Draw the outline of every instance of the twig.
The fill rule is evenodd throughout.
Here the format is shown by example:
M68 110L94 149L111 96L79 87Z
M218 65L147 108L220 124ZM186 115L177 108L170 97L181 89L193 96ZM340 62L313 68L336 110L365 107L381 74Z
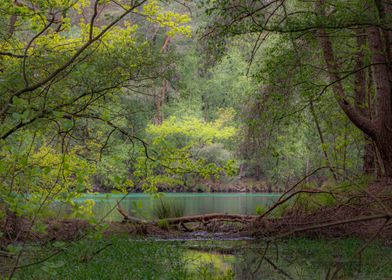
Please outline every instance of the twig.
M392 218L391 214L378 214L380 215L375 215L363 216L350 219L329 222L317 224L305 227L299 228L294 229L286 233L277 236L276 239L285 237L299 232L317 229L336 226L344 224L360 222L383 219L388 219Z
M294 195L288 196L290 197L283 200L282 199L283 197L293 190L299 185L303 182L308 178L313 175L319 171L323 169L330 168L329 166L323 166L313 170L313 171L302 178L296 183L282 194L279 198L277 202L264 213L257 218L257 220L261 220L263 218L268 214L271 212L280 205L286 202L290 198Z

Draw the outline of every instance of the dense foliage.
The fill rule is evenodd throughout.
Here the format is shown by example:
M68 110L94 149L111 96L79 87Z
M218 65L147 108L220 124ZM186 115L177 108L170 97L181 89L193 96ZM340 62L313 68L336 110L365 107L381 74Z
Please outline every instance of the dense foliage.
M17 221L21 217L31 221L31 231L45 232L43 220L55 214L52 206L56 203L68 205L72 217L89 217L94 204L92 200L75 201L83 194L96 191L128 193L134 191L143 191L155 194L160 190L194 190L200 184L228 182L234 185L245 178L276 191L281 191L302 178L319 188L356 177L392 179L392 4L386 0L248 1L216 0L212 1L96 0L7 0L0 2L0 218L9 239L18 241L21 231Z

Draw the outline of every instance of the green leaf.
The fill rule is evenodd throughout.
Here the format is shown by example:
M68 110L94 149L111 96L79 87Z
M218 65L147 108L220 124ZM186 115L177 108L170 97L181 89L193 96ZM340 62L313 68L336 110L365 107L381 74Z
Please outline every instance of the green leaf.
M63 125L64 129L68 130L72 128L73 126L74 125L72 120L65 119L63 122Z
M21 115L19 113L15 112L13 113L12 114L12 119L16 121L16 122L20 122L21 120Z
M106 121L110 121L111 117L109 110L104 110L101 117L102 117L102 119Z
M20 98L16 96L15 95L12 99L12 102L14 106L23 107L25 107L27 104L27 102L21 98Z
M52 243L52 246L58 248L64 248L66 245L66 243L61 241L56 241Z
M63 112L58 111L54 111L53 114L56 118L60 119L64 117L65 113Z

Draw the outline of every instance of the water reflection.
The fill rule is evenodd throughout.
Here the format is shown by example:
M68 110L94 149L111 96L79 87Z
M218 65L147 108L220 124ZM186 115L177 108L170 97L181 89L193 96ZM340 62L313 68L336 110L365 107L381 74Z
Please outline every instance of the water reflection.
M166 193L160 198L163 200L181 204L184 209L184 215L192 215L212 213L247 214L256 214L256 208L260 206L266 206L270 205L278 198L279 194L259 193L254 194L244 193ZM159 202L155 199L147 194L129 194L126 198L121 201L121 207L134 216L150 219L152 216L151 212L154 204ZM87 195L82 199L93 199L96 203L93 209L94 213L97 218L101 218L112 210L118 201L122 199L123 195L113 194L98 194L94 195ZM112 211L105 219L109 221L120 221L123 217L116 211Z
M183 244L189 251L185 256L190 263L189 267L194 275L200 275L200 269L204 275L202 279L236 279L240 280L275 279L321 279L325 280L338 279L391 279L392 267L390 261L392 257L392 249L376 243L372 245L359 255L355 254L356 249L364 245L364 241L353 239L330 240L322 239L315 240L295 239L280 241L274 243L261 240L257 241L221 241L213 240L208 242L202 241L189 241ZM201 279L196 277L190 279ZM342 269L337 270L338 266Z

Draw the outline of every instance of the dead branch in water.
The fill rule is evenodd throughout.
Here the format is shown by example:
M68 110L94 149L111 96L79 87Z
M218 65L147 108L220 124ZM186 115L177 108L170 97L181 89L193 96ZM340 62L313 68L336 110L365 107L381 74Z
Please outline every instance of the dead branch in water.
M131 216L118 204L117 205L117 209L119 213L123 216L123 221L128 221L141 224L145 224L149 223L148 221Z
M251 222L257 217L259 216L255 215L249 215L231 214L214 213L210 214L200 215L187 216L174 218L170 218L164 219L170 224L185 223L196 222L200 222L200 221L204 223L208 222L212 220L226 221L229 222L239 222L246 223Z
M213 214L196 215L179 217L162 219L171 225L176 224L183 224L187 223L198 222L207 223L214 220L230 222L234 222L249 223L255 220L259 215L247 215L233 214L215 213L211 213ZM131 216L118 204L117 209L124 219L124 221L128 221L141 224L158 224L160 220L155 220L149 221L141 219Z

